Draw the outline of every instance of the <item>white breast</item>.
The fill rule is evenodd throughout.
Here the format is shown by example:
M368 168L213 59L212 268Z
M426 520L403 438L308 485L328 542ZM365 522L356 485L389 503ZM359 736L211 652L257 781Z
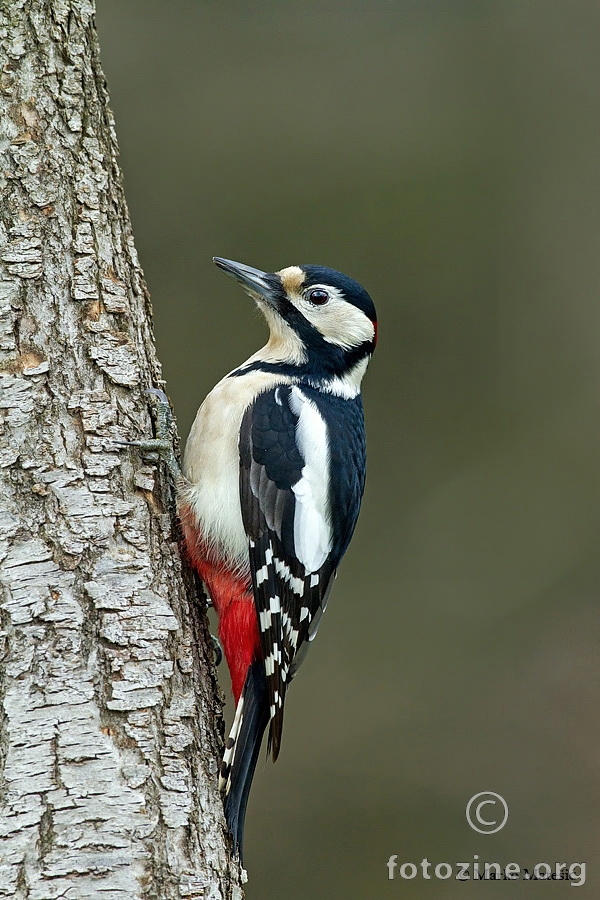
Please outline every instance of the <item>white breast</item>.
M243 414L258 394L288 380L284 377L273 374L253 371L241 376L227 377L220 381L205 399L192 426L186 445L183 463L183 471L190 484L185 491L185 499L194 511L202 534L219 554L245 571L248 567L248 543L242 520L239 491L239 435Z

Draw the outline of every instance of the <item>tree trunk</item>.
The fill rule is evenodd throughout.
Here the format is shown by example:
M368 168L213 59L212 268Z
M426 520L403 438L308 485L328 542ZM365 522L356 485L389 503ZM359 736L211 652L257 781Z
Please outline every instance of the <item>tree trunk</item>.
M113 441L151 434L149 400L142 389L162 382L153 344L150 305L134 246L118 165L115 135L99 58L92 0L0 0L0 550L0 701L0 897L41 898L241 898L241 871L230 855L216 779L222 741L222 718L205 621L178 553L171 498L160 473L130 451L118 452Z

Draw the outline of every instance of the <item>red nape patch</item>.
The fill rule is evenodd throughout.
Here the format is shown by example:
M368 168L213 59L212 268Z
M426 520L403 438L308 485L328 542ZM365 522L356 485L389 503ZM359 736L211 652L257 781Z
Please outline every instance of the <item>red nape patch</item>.
M194 516L188 504L181 506L179 511L187 552L191 563L206 586L219 619L219 635L230 672L233 692L236 704L242 691L249 666L260 654L260 641L256 611L249 577L243 576L229 567L226 561L220 560L208 549L207 544L196 525Z
M372 322L374 330L374 333L373 342L375 346L377 345L378 337L378 325L377 320L376 320Z

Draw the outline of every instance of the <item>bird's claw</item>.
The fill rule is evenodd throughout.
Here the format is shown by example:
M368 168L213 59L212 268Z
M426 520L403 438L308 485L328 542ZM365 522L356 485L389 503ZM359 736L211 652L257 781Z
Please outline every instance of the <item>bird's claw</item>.
M119 440L115 440L114 443L119 446L126 446L135 447L141 450L149 452L157 453L161 455L169 452L172 448L170 441L158 439L146 439L142 440L130 441Z
M223 651L219 639L214 635L210 633L210 637L213 643L213 649L215 658L214 663L217 668L221 664L223 657Z
M154 388L153 387L145 389L144 393L152 394L159 398L159 401L169 407L170 412L170 406L168 398L164 391L160 389Z

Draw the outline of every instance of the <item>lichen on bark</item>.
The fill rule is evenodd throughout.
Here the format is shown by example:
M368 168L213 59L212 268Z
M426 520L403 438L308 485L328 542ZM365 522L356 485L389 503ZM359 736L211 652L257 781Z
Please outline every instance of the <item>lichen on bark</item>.
M93 3L87 0L12 0L0 4L0 625L0 898L241 898L242 871L231 858L216 781L223 723L204 617L179 556L170 491L155 467L117 449L114 441L148 434L152 427L145 387L162 383L154 348L149 300L134 246L117 160L117 144L98 52Z

